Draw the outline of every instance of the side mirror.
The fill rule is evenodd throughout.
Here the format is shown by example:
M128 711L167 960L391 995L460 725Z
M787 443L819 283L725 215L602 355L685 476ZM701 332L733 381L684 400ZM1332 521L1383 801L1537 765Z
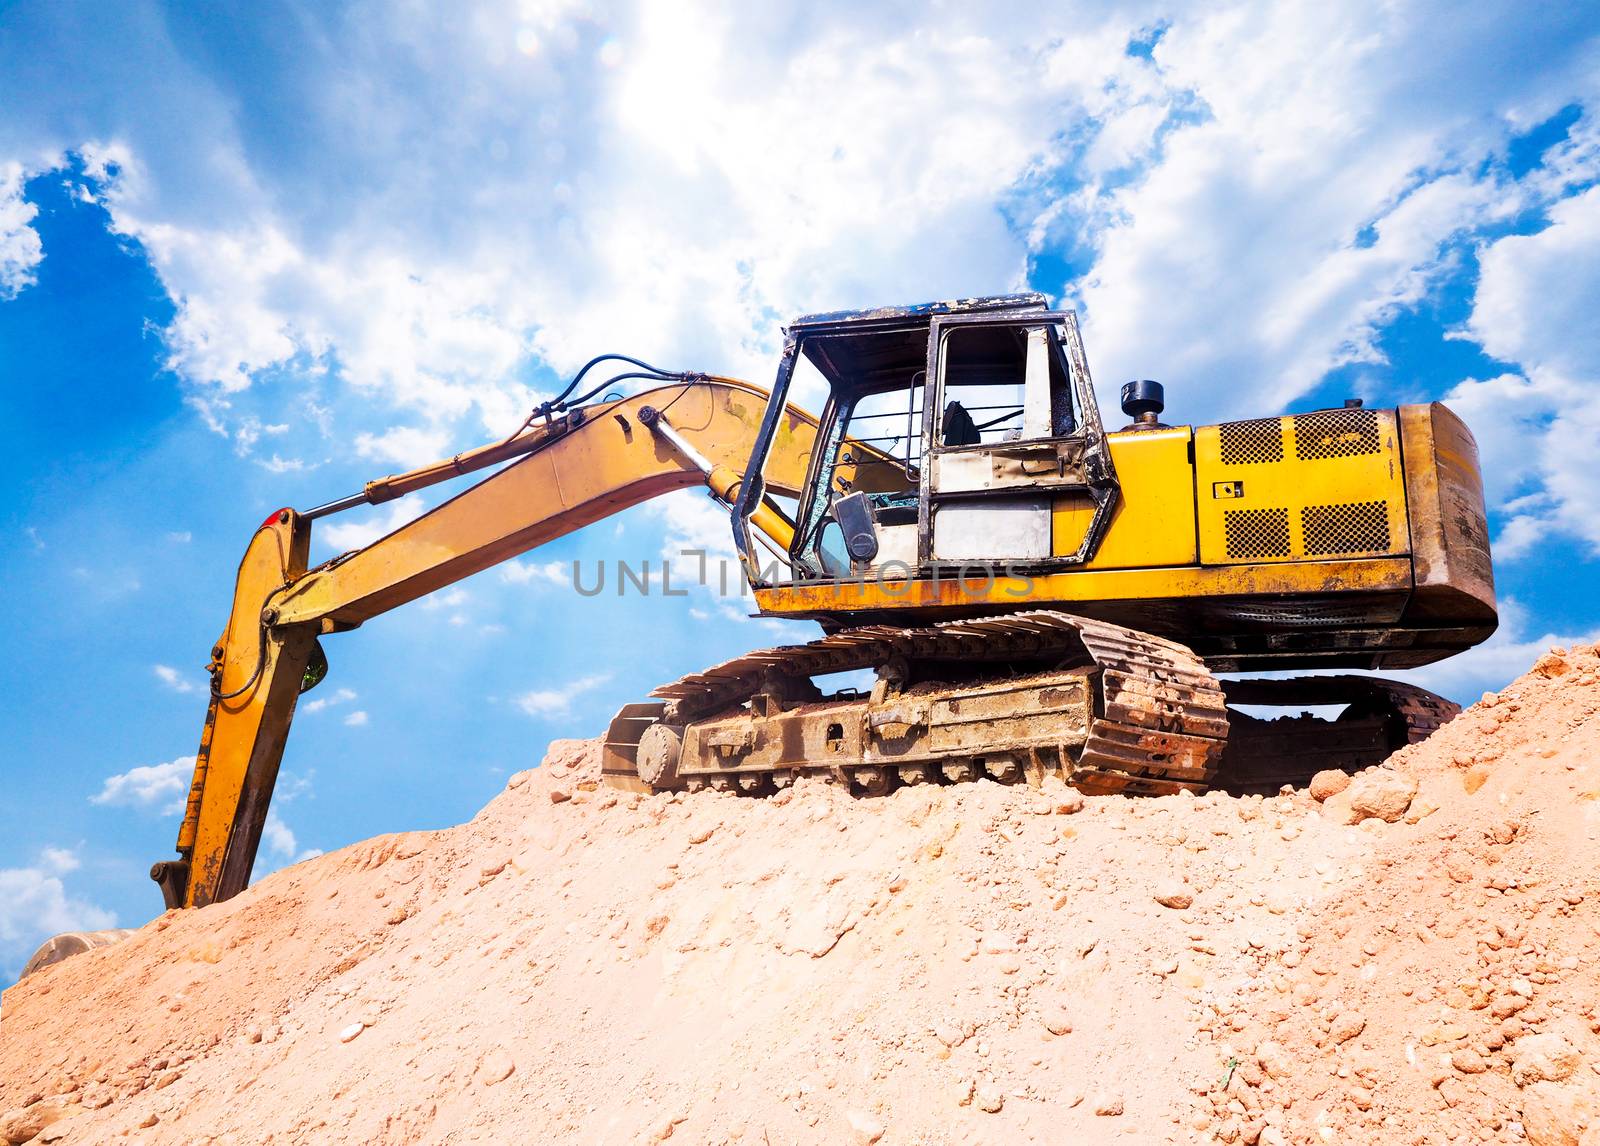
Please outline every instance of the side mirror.
M879 549L874 512L866 492L858 491L835 499L833 507L834 515L844 535L846 551L853 562L869 563L877 554Z

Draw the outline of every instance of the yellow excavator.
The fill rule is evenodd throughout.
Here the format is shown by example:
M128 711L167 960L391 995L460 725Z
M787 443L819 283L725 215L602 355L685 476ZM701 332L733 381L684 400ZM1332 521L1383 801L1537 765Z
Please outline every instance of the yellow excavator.
M757 795L819 773L869 796L906 784L1036 782L1053 773L1088 793L1201 791L1215 780L1273 788L1282 767L1353 767L1377 761L1453 716L1455 705L1413 686L1357 674L1219 681L1213 673L1419 667L1473 646L1494 632L1496 609L1477 449L1468 428L1443 405L1337 408L1209 426L1164 425L1161 386L1144 380L1122 387L1126 428L1105 431L1075 317L1032 293L808 316L788 326L772 390L717 376L668 373L619 355L600 356L505 440L399 476L304 513L282 508L259 525L241 561L229 622L210 654L211 695L175 858L152 868L169 908L226 900L247 887L298 696L327 673L320 640L647 499L702 484L729 512L733 543L761 615L818 621L825 635L807 644L761 650L669 683L616 715L603 742L603 782L639 791L715 789ZM498 471L371 545L309 567L313 521L496 465ZM1239 706L1341 706L1338 718L1252 716ZM797 386L827 394L820 418L787 403ZM629 369L578 394L591 370L619 359ZM45 963L97 942L93 935L40 950ZM828 678L843 672L870 686L823 691ZM612 388L634 379L654 384L630 397Z

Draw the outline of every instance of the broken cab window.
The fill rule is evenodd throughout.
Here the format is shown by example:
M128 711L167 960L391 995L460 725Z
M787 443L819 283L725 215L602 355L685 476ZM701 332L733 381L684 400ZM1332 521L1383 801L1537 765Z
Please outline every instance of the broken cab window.
M1077 430L1069 376L1058 336L1051 325L986 325L956 326L945 333L940 358L942 387L939 397L937 443L944 449L1064 436Z

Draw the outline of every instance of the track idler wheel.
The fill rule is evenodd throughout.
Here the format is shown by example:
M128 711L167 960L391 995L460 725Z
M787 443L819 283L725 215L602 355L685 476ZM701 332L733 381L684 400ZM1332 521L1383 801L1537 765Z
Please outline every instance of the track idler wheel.
M676 786L682 747L682 728L657 722L647 728L639 739L636 760L636 768L639 778L653 788L662 789Z
M114 944L134 934L134 929L109 929L89 932L69 932L56 935L42 944L24 966L21 976L25 977L45 967L59 962L74 955Z

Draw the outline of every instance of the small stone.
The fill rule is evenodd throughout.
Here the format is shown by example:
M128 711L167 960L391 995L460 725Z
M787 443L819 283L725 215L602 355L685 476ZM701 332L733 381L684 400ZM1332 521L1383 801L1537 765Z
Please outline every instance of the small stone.
M1534 665L1532 671L1546 678L1551 678L1563 675L1570 670L1570 663L1560 650L1552 649L1537 660Z
M716 824L706 824L694 829L689 836L689 844L698 845L707 842L716 831Z
M987 1113L999 1113L1004 1106L1004 1096L1000 1089L991 1083L985 1083L977 1086L974 1092L973 1102L981 1110Z
M1057 814L1068 815L1075 814L1083 810L1086 805L1085 797L1075 789L1069 789L1064 793L1056 798L1054 809Z
M347 1026L338 1033L338 1040L342 1043L348 1043L352 1041L362 1033L366 1026L363 1023L358 1021Z
M1526 1036L1517 1040L1513 1048L1512 1078L1518 1086L1525 1087L1540 1081L1558 1082L1571 1076L1579 1065L1580 1057L1577 1050L1558 1033L1545 1033Z
M108 1086L98 1085L90 1088L83 1093L82 1104L86 1109L98 1110L110 1105L115 1100L115 1092Z
M1336 769L1319 770L1311 779L1308 793L1319 803L1338 793L1343 791L1350 785L1351 779L1347 773Z
M1045 1027L1051 1034L1059 1036L1069 1034L1073 1030L1071 1021L1064 1006L1058 1003L1047 1007L1042 1015L1042 1019Z
M1403 820L1408 824L1415 824L1430 815L1440 810L1440 804L1426 795L1420 795L1414 798Z
M862 1146L871 1146L882 1138L886 1129L883 1122L867 1112L851 1111L846 1115L853 1132L855 1142Z
M495 1047L485 1054L478 1067L477 1076L480 1083L486 1087L493 1086L510 1076L516 1067L510 1055L502 1047Z
M1171 882L1158 886L1154 895L1155 902L1170 909L1179 910L1185 910L1192 906L1194 897L1190 889L1181 883Z
M1349 822L1356 823L1368 818L1376 818L1389 823L1397 822L1404 816L1417 792L1416 780L1388 769L1379 768L1354 778L1348 790L1350 813Z
M263 1038L263 1032L261 1027L257 1024L252 1023L247 1025L243 1033L244 1041L248 1044L257 1044L261 1042Z
M936 1025L933 1029L934 1036L944 1046L953 1048L963 1042L963 1035L960 1029L952 1023L943 1022Z
M1472 764L1462 775L1462 781L1463 787L1467 794L1474 794L1482 788L1492 775L1491 769L1482 764Z
M1109 1117L1121 1116L1124 1112L1124 1102L1121 1095L1113 1093L1103 1093L1096 1096L1093 1103L1093 1112L1096 1116Z
M1339 1044L1346 1042L1360 1034L1365 1027L1366 1023L1365 1017L1355 1012L1343 1012L1334 1019L1329 1032L1329 1037L1334 1043Z
M182 1072L175 1070L171 1070L162 1075L155 1083L155 1089L165 1089L178 1081L182 1076Z
M1285 1049L1279 1044L1266 1040L1258 1046L1256 1052L1256 1060L1262 1071L1270 1078L1276 1081L1283 1081L1290 1076L1293 1066L1292 1060Z
M159 1121L159 1115L154 1112L147 1113L139 1124L139 1129L147 1129L156 1125Z
M559 804L571 800L571 793L561 788L552 788L549 792L549 799L552 804Z
M1487 1070L1488 1064L1480 1055L1469 1049L1462 1049L1451 1054L1451 1065L1458 1071L1465 1074L1480 1074Z

